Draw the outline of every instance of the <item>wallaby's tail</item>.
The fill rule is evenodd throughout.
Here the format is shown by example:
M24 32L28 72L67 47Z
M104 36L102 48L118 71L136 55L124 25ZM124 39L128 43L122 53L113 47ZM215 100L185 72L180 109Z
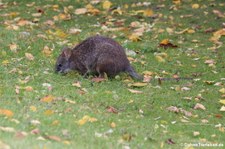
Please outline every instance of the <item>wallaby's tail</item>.
M131 77L138 80L142 80L143 78L143 77L137 74L132 66L130 66L126 69L126 73L127 71Z

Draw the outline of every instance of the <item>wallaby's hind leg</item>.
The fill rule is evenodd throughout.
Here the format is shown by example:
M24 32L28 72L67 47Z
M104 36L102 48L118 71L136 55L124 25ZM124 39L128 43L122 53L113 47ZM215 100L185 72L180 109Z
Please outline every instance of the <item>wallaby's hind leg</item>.
M116 66L114 62L111 58L105 59L107 58L103 58L104 56L101 58L101 56L97 62L96 69L96 70L99 75L99 76L103 77L104 76L104 72L105 74L106 72L107 76L114 76L116 73Z

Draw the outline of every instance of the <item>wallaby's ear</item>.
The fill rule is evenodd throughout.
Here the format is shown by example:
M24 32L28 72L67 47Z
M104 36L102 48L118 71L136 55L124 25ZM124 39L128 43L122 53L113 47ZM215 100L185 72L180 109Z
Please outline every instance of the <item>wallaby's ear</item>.
M66 59L67 61L69 59L72 53L72 49L68 47L64 47L62 50L62 52Z

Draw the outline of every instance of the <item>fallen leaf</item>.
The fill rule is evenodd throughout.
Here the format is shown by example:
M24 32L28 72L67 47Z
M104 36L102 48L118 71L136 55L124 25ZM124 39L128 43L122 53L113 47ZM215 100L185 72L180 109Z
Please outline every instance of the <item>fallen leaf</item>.
M219 92L225 94L225 88L223 88L219 90Z
M40 99L41 102L45 102L49 103L53 101L55 98L55 97L51 95L48 95Z
M79 81L75 82L71 85L76 87L78 88L81 88L81 82Z
M193 134L193 136L199 136L200 134L200 132L196 131L194 131Z
M205 106L199 103L197 103L194 107L195 110L199 109L202 110L206 110Z
M171 106L167 108L168 111L176 113L179 113L180 110L178 110L180 109L175 106Z
M54 49L49 48L48 46L44 46L43 50L42 51L43 54L48 57L49 56L52 54L53 50Z
M2 115L7 117L11 117L15 114L10 110L6 109L0 109L0 115Z
M104 9L108 10L112 5L112 3L110 2L111 1L105 0L102 5L103 9Z
M218 43L218 40L222 37L220 36L225 36L225 29L221 29L213 33L213 35L209 40L215 43Z
M136 83L128 84L129 87L143 87L148 85L148 83L140 82L134 82Z
M143 14L144 16L149 17L153 16L154 12L153 14L153 10L149 9L146 9Z
M114 114L118 114L118 110L115 108L111 106L108 106L107 108L107 112L114 113Z
M178 46L173 44L168 40L170 39L164 39L160 42L159 47L162 47L166 49L169 48L177 48Z
M112 122L110 125L111 128L115 128L116 127L116 123Z
M225 104L225 100L220 100L219 102L223 104L224 106Z
M30 110L33 112L36 112L37 110L38 109L34 106L30 106Z
M133 136L129 133L125 133L122 135L122 139L125 141L131 141L131 140Z
M95 77L90 80L97 83L101 82L106 81L106 79L102 77Z
M36 134L34 135L40 134L40 130L37 128L34 129L29 132L32 134Z
M219 17L220 18L224 18L225 17L223 13L221 11L217 10L213 10L213 13Z
M54 111L49 109L45 111L44 110L44 114L47 116L51 116L50 115L54 114Z
M225 112L225 106L222 106L220 110L220 111Z
M199 4L192 4L192 8L194 9L198 9L200 7Z
M61 138L58 136L45 136L45 138L51 140L59 142L61 141Z
M11 132L9 133L14 132L15 132L15 129L11 127L1 127L0 125L0 130L4 132Z
M17 44L13 43L9 45L10 50L13 52L17 52L18 46Z
M141 39L140 35L134 33L128 36L129 41L130 40L134 42L140 41Z
M144 93L143 92L138 90L128 89L131 93L140 94Z
M34 56L30 53L25 53L25 56L28 60L33 61L34 60Z
M30 123L35 126L40 125L42 123L40 121L36 120L31 120Z
M70 28L68 32L70 34L75 34L75 35L80 33L82 30L77 28Z
M95 118L91 117L87 115L86 114L83 118L78 121L78 125L81 125L79 126L83 125L88 122L95 122L98 120Z

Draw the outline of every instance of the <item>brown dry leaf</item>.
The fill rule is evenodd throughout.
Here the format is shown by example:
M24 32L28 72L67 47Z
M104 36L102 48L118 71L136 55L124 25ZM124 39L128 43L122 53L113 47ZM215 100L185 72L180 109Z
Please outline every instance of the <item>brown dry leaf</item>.
M213 33L213 35L209 40L215 43L218 43L218 40L222 37L220 36L225 36L225 29L221 29Z
M61 138L58 136L45 136L45 138L51 140L59 142L61 141Z
M10 50L13 52L17 52L18 46L17 44L13 43L9 45Z
M55 97L51 95L48 95L40 99L41 102L45 102L48 103L52 102L55 98Z
M112 6L112 4L109 0L105 0L102 5L103 9L107 10L111 8L110 7Z
M6 109L0 109L0 115L2 115L7 117L11 117L15 114L10 110Z
M53 50L54 49L49 48L48 46L44 46L43 50L42 51L43 54L48 57L49 56L52 54Z
M197 103L194 107L195 110L199 109L202 110L206 110L205 106L199 103Z
M70 28L68 32L70 34L78 34L83 30L76 28Z
M170 39L165 39L161 41L159 45L159 47L162 47L166 49L169 48L177 48L178 46L173 44L168 40Z
M76 102L72 100L70 100L65 98L63 101L67 103L74 104L76 104Z
M25 53L25 56L28 60L33 61L34 60L34 56L30 53Z
M171 106L166 109L171 112L178 113L180 112L179 108L178 108L175 106Z
M90 80L97 83L102 82L108 80L102 77L95 77Z
M213 13L219 17L220 18L224 18L225 17L223 13L221 11L217 10L213 10Z
M115 108L111 106L108 106L107 108L107 112L111 113L118 114L118 110Z
M22 19L20 20L19 20L17 24L18 26L22 26L29 25L31 22L27 20Z
M143 92L143 91L136 90L130 89L128 89L131 93L140 94L144 93Z
M25 91L29 92L33 91L33 88L30 86L26 86L25 89Z

